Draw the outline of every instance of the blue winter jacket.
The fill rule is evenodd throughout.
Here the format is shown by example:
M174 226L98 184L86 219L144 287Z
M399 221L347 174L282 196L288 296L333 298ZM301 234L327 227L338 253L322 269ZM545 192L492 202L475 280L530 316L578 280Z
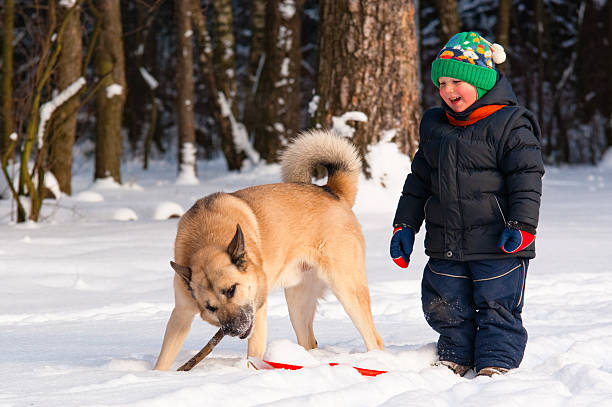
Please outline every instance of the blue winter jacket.
M535 242L516 254L508 254L501 251L496 244L501 233L508 221L517 221L533 228L532 233L537 228L544 170L540 141L540 129L534 114L519 105L509 81L499 72L497 83L491 90L462 113L456 113L446 106L430 109L424 114L420 127L420 145L412 163L412 172L407 176L394 219L394 226L412 227L417 233L425 219L426 232L425 243L426 255L435 258L458 260L476 260L516 256L530 258L535 257ZM487 105L508 105L470 125L450 124L447 113L457 120L465 120L477 109Z

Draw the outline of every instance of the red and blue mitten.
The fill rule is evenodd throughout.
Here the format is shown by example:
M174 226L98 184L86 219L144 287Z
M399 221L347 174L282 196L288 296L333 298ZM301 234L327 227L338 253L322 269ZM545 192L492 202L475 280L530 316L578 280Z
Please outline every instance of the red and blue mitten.
M535 239L535 228L529 225L516 221L508 221L500 237L497 246L506 253L516 253L524 249L533 243Z
M407 268L410 260L410 256L413 250L415 232L410 227L404 226L395 226L393 232L393 234L390 245L390 254L394 262L400 267Z

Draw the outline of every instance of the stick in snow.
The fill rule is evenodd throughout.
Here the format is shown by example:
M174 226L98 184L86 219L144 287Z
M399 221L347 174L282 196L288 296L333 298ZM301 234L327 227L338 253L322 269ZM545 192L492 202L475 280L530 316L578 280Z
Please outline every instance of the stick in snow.
M222 329L219 329L215 335L211 339L202 349L187 362L183 365L176 370L178 371L189 371L209 354L220 341L224 337L224 333Z

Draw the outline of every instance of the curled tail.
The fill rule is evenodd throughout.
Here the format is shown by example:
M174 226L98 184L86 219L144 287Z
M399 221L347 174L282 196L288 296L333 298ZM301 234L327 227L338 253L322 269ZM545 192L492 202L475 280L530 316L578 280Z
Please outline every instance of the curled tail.
M358 180L361 169L361 162L357 151L351 142L331 131L325 130L312 130L302 134L292 141L288 148L284 151L281 157L282 178L284 182L311 183L311 178L319 166L326 167L328 176L327 186L332 192L353 206L356 197Z

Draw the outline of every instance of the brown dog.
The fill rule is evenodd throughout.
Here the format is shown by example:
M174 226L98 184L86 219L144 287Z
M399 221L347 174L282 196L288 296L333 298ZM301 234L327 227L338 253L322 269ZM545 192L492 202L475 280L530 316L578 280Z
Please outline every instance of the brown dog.
M179 221L175 246L174 281L175 307L168 322L161 351L155 369L168 370L185 340L194 316L199 313L202 319L221 328L226 335L248 338L248 356L263 357L266 344L266 304L268 292L277 287L284 287L290 317L299 345L311 350L317 346L313 331L313 320L318 300L328 286L343 306L362 336L368 350L383 348L383 343L374 326L364 263L364 240L359 223L351 209L356 197L360 160L354 148L347 140L327 131L315 131L299 136L282 155L282 183L256 186L229 193L215 193L197 201ZM327 185L321 187L311 183L311 175L318 166L324 166L328 173Z

